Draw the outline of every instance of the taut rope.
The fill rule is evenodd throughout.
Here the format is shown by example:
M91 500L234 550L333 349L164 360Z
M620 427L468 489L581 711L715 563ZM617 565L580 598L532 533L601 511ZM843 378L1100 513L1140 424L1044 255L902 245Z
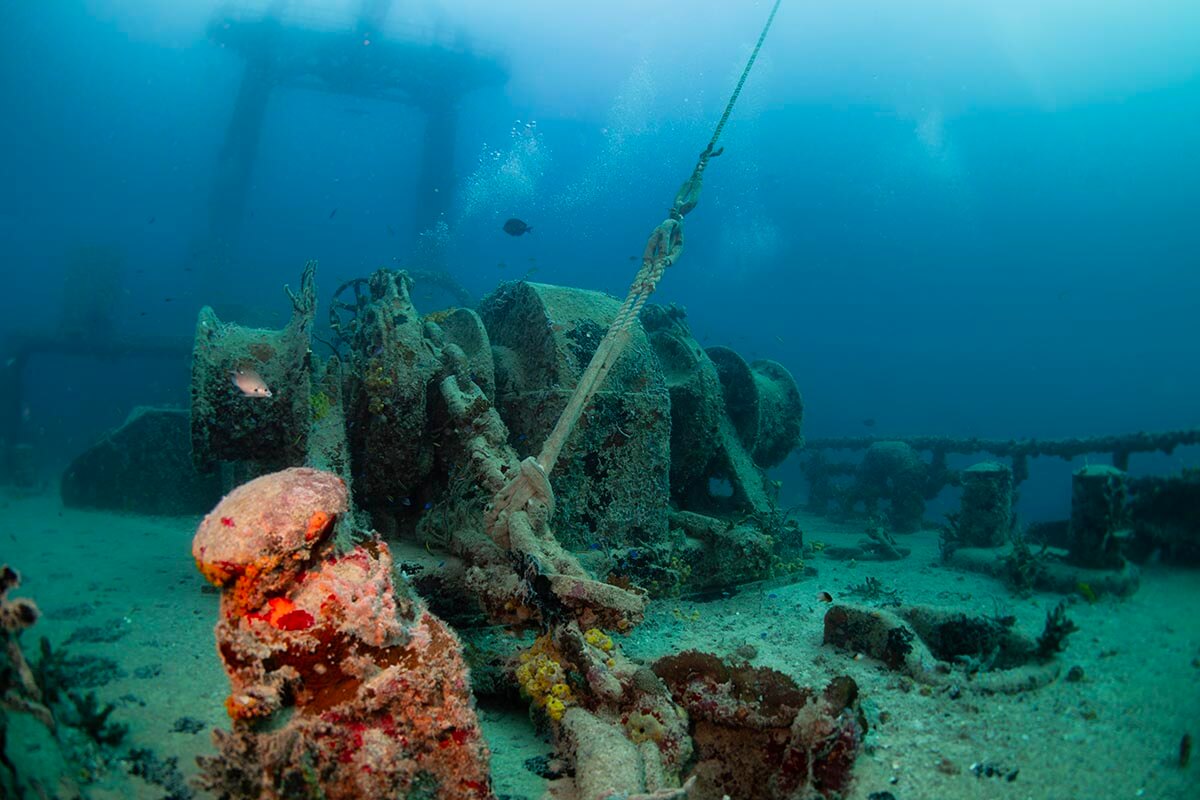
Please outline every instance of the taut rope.
M521 499L522 506L531 496L542 496L549 492L548 476L582 413L619 357L628 340L630 329L665 272L681 255L683 246L683 217L696 207L702 182L702 175L710 159L723 153L716 145L769 31L782 0L776 0L752 52L707 146L701 153L692 173L676 194L668 218L658 225L649 237L642 256L642 264L623 303L581 377L572 395L536 459L529 459L509 486L497 494L490 519L495 519L499 511L511 508L515 500ZM538 486L517 487L517 482L533 482L539 476Z

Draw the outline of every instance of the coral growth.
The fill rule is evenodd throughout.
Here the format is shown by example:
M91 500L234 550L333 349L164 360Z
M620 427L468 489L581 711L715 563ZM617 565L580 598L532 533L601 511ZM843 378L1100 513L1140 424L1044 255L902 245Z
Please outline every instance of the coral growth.
M75 725L98 745L116 746L123 740L128 732L128 725L110 722L109 717L116 708L112 703L101 705L92 691L84 695L71 692L68 696L74 708L77 719Z
M14 637L35 623L40 615L34 601L24 598L10 599L6 596L10 590L20 587L20 575L7 564L0 568L0 629L5 637Z
M540 636L528 650L520 654L519 663L515 673L522 691L531 701L535 707L544 709L550 719L557 722L561 719L568 705L575 705L575 698L567 682L567 674L563 664L564 658L557 648L551 635Z
M367 797L491 798L487 769L488 755L474 712L467 673L455 635L409 594L392 585L390 552L384 543L371 540L338 554L331 537L337 518L347 510L347 490L340 479L328 473L299 468L265 475L233 491L202 521L192 547L201 573L222 589L221 616L216 628L217 646L232 685L227 704L234 731L215 735L220 757L202 760L205 786L221 797L320 797L332 800Z
M1071 619L1066 616L1066 606L1065 601L1055 606L1052 610L1048 612L1043 632L1038 638L1036 643L1038 657L1044 660L1048 660L1064 650L1066 645L1066 639L1072 634L1078 631L1078 627Z
M19 635L39 619L39 611L33 601L25 598L8 599L8 592L20 586L20 575L6 564L0 567L0 635L4 648L4 657L0 664L0 708L33 715L51 729L55 727L51 712L44 704L41 690L18 642Z
M517 657L515 673L523 691L547 725L555 747L572 769L551 781L551 798L661 797L684 797L680 774L693 751L685 712L676 704L663 682L649 669L626 658L610 635L599 629L580 630L573 622L553 628Z

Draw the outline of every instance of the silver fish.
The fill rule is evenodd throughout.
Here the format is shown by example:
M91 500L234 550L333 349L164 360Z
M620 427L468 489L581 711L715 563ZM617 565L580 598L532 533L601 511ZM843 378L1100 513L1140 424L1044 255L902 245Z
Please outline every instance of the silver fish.
M239 367L231 373L231 380L235 387L241 391L244 396L253 397L271 397L272 393L261 376L253 368Z

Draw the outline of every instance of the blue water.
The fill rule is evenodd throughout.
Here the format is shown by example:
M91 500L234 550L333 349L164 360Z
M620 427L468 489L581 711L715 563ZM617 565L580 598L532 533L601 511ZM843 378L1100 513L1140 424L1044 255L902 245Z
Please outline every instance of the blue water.
M1200 426L1200 5L1193 0L906 2L819 3L786 0L708 167L699 206L687 219L685 253L666 275L654 301L684 305L697 339L786 365L805 396L804 436L936 434L997 437L1064 437ZM298 87L273 89L266 107L237 239L224 270L215 269L208 219L216 172L246 62L207 30L220 5L206 0L9 0L0 14L0 338L59 331L64 295L79 294L68 267L79 247L101 247L117 254L122 267L112 292L96 303L100 327L122 341L190 340L200 307L212 304L225 319L278 328L291 310L282 285L296 286L305 261L318 258L321 302L344 280L412 264L423 237L445 237L447 270L478 300L503 281L523 278L625 294L646 240L709 139L771 6L766 0L574 3L447 0L397 3L385 25L362 34L364 48L392 38L429 43L493 63L504 77L460 98L456 132L436 169L442 229L419 226L424 115L406 102ZM39 470L47 480L137 405L188 405L187 357L38 355L25 368L19 438L34 444ZM1018 507L1025 521L1066 516L1071 463L1036 460ZM358 2L287 3L286 26L319 32L353 28ZM1200 447L1133 456L1134 474L1200 466ZM804 498L795 456L775 470L789 503ZM433 74L413 87L435 95L449 91L454 76ZM521 217L534 231L514 238L500 229L508 217ZM234 3L233 10L253 17L269 3ZM930 512L952 508L958 498L945 496Z
M809 3L786 3L724 136L725 156L713 162L700 206L689 220L686 256L664 281L658 300L685 304L700 335L788 365L806 395L808 436L863 432L860 419L877 418L878 432L1056 436L1196 425L1200 292L1200 156L1200 10L1189 2L1111 3L1084 13L1069 3L987 3L966 10L939 3L868 3L851 12ZM422 118L402 104L301 90L275 91L264 122L233 283L210 286L188 256L204 233L212 175L243 64L204 36L212 3L95 2L7 3L3 13L0 232L7 276L0 323L5 329L55 324L66 250L78 244L111 244L124 256L124 293L110 310L123 332L188 335L200 304L231 301L281 315L288 309L280 289L309 257L321 259L320 288L410 257ZM507 69L508 81L464 98L449 185L460 199L450 214L454 274L477 296L537 263L533 279L623 292L642 244L706 139L765 15L765 4L612 3L585 13L543 2L497 11L484 2L417 3L411 26L457 32ZM48 452L70 451L122 418L130 402L184 402L182 367L161 363L136 370L65 362L38 364L30 416ZM320 3L316 26L346 24L354 3ZM498 223L515 214L536 228L519 240L502 235Z

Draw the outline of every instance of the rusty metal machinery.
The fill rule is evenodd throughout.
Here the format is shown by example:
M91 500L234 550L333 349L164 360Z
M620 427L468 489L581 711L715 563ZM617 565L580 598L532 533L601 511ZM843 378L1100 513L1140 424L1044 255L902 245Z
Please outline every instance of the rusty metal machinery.
M645 545L664 538L667 532L670 452L670 401L660 365L644 332L638 330L567 443L555 474L555 529L565 546L584 549L599 541L610 547ZM537 452L553 427L619 306L618 301L601 293L565 287L519 282L505 284L483 301L480 311L496 356L496 406L509 429L513 446L522 457Z
M313 367L309 346L313 317L316 309L315 262L309 262L304 271L299 295L290 293L294 310L288 325L280 330L251 328L221 321L210 307L202 308L198 317L192 362L191 407L192 458L198 469L207 469L222 461L245 462L264 472L304 463L312 417L310 395ZM270 391L270 396L248 396L233 382L238 373L255 374Z
M467 413L447 407L440 386L451 377L479 402L494 406L501 439L519 459L539 451L619 307L612 297L585 290L524 282L504 283L475 309L457 307L421 315L412 302L413 279L403 271L384 270L346 283L335 292L330 312L333 356L324 360L309 351L315 298L312 264L293 300L293 319L283 331L248 328L220 321L209 308L199 315L193 369L192 446L197 465L236 461L242 474L307 464L335 471L350 484L359 521L389 536L449 548L481 520L486 501L467 478L464 419L486 417L483 408ZM720 554L734 549L745 554L736 581L766 576L783 531L764 469L778 462L800 442L801 400L792 377L775 362L746 363L731 350L699 347L678 309L646 306L626 348L567 439L554 476L551 527L563 547L583 554L601 576L630 579L661 592L722 581ZM230 377L240 368L253 369L271 391L270 397L245 396ZM727 497L712 491L712 484L724 479L734 488Z

